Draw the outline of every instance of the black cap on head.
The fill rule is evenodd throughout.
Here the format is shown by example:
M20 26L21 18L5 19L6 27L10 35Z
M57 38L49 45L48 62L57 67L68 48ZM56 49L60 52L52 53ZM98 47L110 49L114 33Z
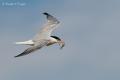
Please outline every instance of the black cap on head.
M50 36L52 37L59 41L61 41L61 39L59 37L55 36Z
M50 15L46 12L42 13L45 15Z

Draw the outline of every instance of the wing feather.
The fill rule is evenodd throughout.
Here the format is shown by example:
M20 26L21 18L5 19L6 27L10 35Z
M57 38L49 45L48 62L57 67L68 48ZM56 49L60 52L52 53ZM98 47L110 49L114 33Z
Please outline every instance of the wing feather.
M46 38L45 39L50 37L51 34L53 30L57 28L57 26L56 25L60 23L56 18L51 15L47 13L44 13L42 14L46 15L47 21L48 22L44 25L42 30L37 33L39 34L36 34L36 37L35 35L34 40L38 40L42 38L42 39Z
M23 52L20 54L19 54L16 56L14 57L18 57L26 55L35 51L42 48L43 46L47 45L48 41L44 40L45 41L37 42L36 41L36 45L32 46L33 47L28 48Z

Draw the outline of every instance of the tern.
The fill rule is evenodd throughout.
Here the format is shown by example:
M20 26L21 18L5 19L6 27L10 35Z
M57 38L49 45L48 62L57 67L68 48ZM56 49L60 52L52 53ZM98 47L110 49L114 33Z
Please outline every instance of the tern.
M53 44L58 43L59 44L61 49L65 46L65 42L63 40L56 36L52 36L51 34L53 31L54 30L59 26L56 26L60 23L55 17L50 14L46 12L42 13L45 15L46 15L47 20L46 24L44 24L43 28L34 36L36 37L34 37L30 40L22 42L16 42L16 44L28 45L31 47L28 48L20 54L19 54L16 56L13 57L18 57L26 55L35 51L39 49L40 49L45 46L49 46Z

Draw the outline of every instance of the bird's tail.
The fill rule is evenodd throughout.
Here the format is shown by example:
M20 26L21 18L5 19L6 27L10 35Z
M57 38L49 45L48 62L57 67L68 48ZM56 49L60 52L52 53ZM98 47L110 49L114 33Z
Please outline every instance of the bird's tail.
M29 41L19 42L15 42L15 44L27 45L33 45L35 43L31 40L27 40Z
M27 44L24 42L15 42L15 44Z

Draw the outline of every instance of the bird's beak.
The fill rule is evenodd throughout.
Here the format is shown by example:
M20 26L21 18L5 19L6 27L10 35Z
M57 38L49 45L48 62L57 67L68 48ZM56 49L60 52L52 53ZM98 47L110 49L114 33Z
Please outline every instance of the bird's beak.
M65 45L65 42L62 40L58 42L58 43L60 47L61 50Z

